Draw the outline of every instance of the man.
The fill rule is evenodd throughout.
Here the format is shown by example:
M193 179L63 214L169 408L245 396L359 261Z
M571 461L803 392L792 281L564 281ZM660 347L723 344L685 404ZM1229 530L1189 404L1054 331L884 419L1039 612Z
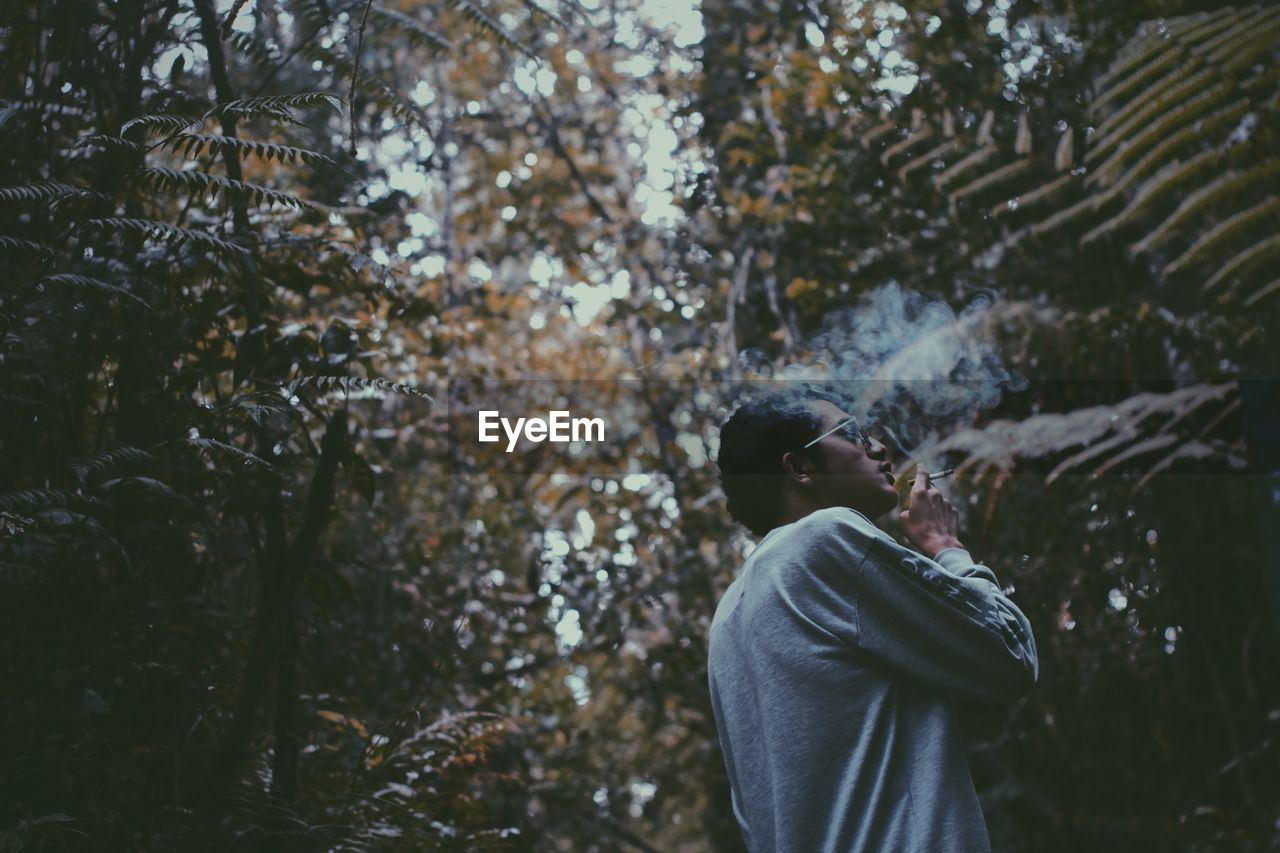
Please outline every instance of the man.
M893 473L883 445L862 432L853 418L822 394L777 395L743 406L725 423L718 460L730 514L762 538L717 606L710 631L708 671L715 719L732 790L733 809L751 852L808 853L815 851L983 851L991 848L951 703L952 697L1008 702L1030 690L1038 674L1036 651L1028 620L1003 593L990 569L975 564L958 538L958 513L919 471L899 525L918 552L903 547L871 522L898 505Z

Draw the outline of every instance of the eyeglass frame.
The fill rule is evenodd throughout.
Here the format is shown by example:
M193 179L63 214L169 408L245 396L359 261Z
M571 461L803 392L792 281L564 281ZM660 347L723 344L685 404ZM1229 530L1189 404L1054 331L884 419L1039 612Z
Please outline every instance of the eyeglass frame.
M840 432L851 423L857 431L857 438L869 453L872 449L872 440L861 426L855 417L851 416L831 429L808 442L801 448L807 450L826 438L834 434L840 433L845 437L853 441L853 437Z

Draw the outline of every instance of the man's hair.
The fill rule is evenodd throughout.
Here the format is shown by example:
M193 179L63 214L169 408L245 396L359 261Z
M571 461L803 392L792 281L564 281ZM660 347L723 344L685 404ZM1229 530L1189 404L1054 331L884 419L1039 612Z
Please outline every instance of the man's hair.
M823 419L808 405L816 400L827 400L842 407L848 403L831 394L807 385L806 388L773 393L749 402L737 409L721 428L717 464L730 515L757 535L763 535L778 525L782 511L782 497L785 477L781 459L787 451L798 451L818 434Z

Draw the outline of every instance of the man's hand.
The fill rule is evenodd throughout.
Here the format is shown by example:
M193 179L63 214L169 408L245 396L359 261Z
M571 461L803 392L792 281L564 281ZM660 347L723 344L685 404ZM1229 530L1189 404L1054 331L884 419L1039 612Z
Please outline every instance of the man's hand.
M927 472L922 466L916 471L916 478L909 497L909 509L899 514L899 523L907 537L922 553L932 558L945 548L953 547L964 548L958 538L959 514L953 505L929 483Z

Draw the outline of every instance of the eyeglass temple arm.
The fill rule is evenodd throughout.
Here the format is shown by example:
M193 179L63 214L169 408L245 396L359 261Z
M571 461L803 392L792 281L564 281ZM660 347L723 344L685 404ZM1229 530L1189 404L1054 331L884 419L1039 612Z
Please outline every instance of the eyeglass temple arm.
M803 449L808 449L826 437L835 433L850 423L857 423L856 418L851 417L841 422L831 429L804 445Z

